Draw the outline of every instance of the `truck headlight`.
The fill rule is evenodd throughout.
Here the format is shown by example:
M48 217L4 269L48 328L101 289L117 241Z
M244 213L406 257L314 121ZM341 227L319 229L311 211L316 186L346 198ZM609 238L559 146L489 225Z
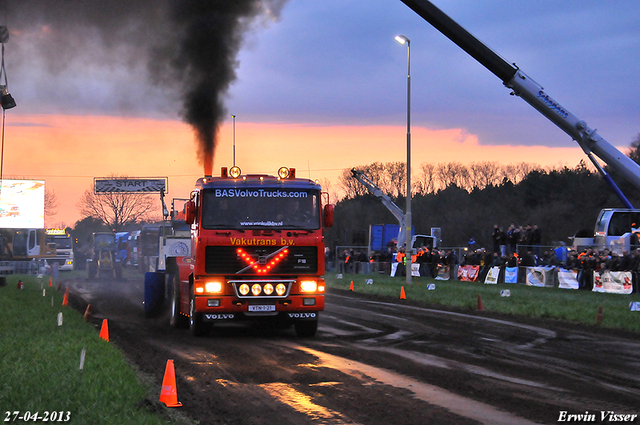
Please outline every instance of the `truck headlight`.
M238 289L241 295L245 296L249 293L250 289L249 285L245 284L241 284L243 285L240 285L239 289Z
M211 282L207 282L205 285L205 291L208 293L221 293L222 291L222 283L218 281L213 281Z
M316 292L317 290L317 282L313 280L306 280L300 282L300 288L301 292Z

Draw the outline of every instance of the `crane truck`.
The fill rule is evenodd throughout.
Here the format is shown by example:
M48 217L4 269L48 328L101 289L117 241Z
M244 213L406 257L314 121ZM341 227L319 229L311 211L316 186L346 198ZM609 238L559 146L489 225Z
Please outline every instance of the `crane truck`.
M603 169L593 156L598 157L636 187L640 189L640 166L602 137L584 121L575 116L547 93L544 88L516 66L507 62L463 28L428 0L400 0L500 79L507 88L511 89L511 94L520 97L576 141L613 191L624 205L625 209L608 209L601 211L595 227L594 238L591 244L599 248L612 248L616 251L629 248L629 235L635 230L640 230L640 225L635 218L640 210L635 210L631 204L612 179Z
M333 206L328 203L322 206L321 187L314 181L295 177L295 169L281 168L276 176L261 174L242 174L238 166L230 169L223 167L220 176L206 176L197 180L195 187L185 205L185 220L191 231L191 247L189 256L167 257L167 276L172 276L172 281L166 281L169 294L170 325L175 327L188 326L193 336L203 334L211 325L230 321L271 320L284 325L293 325L298 336L314 336L317 330L319 314L324 308L324 229L333 224Z
M394 216L398 221L399 228L396 241L398 247L404 247L407 239L406 232L406 214L391 200L390 196L385 194L363 171L351 169L352 177L366 187L371 194L379 199L383 204ZM418 248L425 246L430 249L435 248L437 243L435 236L421 235L411 235L411 240L409 246L412 254L415 255ZM370 242L369 249L373 248Z

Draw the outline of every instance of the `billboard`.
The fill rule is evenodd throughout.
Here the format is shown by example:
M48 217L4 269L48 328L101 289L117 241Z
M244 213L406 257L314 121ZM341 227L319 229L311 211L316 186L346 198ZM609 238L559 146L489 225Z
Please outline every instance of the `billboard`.
M4 179L0 181L0 228L44 228L44 213L45 181L41 180L14 180Z

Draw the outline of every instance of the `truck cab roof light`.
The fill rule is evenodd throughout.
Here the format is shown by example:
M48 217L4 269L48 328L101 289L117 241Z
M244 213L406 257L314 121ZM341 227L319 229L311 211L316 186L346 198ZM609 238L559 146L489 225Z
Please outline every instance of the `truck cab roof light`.
M280 167L278 170L278 177L281 179L285 179L289 177L289 169L286 167Z
M233 178L235 179L239 177L241 174L241 170L239 167L235 166L233 166L229 171L229 175Z

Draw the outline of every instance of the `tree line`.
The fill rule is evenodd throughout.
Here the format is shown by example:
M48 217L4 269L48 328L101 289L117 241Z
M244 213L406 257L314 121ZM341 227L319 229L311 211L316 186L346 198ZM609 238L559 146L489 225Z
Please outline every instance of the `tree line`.
M477 247L492 249L491 233L495 224L506 230L511 223L517 226L536 225L542 229L542 245L571 244L571 239L579 230L592 234L599 211L603 208L624 207L618 198L612 193L599 173L591 169L582 161L572 168L566 166L547 169L528 163L505 165L495 162L422 164L416 178L412 177L412 223L417 234L430 234L431 228L441 228L443 246L462 247L473 237ZM397 221L379 200L368 193L367 189L351 176L351 169L345 169L339 179L339 186L345 196L335 204L334 228L328 229L325 238L328 246L367 246L369 226L373 224L397 224ZM406 170L403 163L391 162L354 167L363 172L404 211L406 202ZM615 171L605 167L614 178L633 205L640 205L640 197L637 189L617 179ZM637 162L640 158L640 136L631 144L628 155Z

